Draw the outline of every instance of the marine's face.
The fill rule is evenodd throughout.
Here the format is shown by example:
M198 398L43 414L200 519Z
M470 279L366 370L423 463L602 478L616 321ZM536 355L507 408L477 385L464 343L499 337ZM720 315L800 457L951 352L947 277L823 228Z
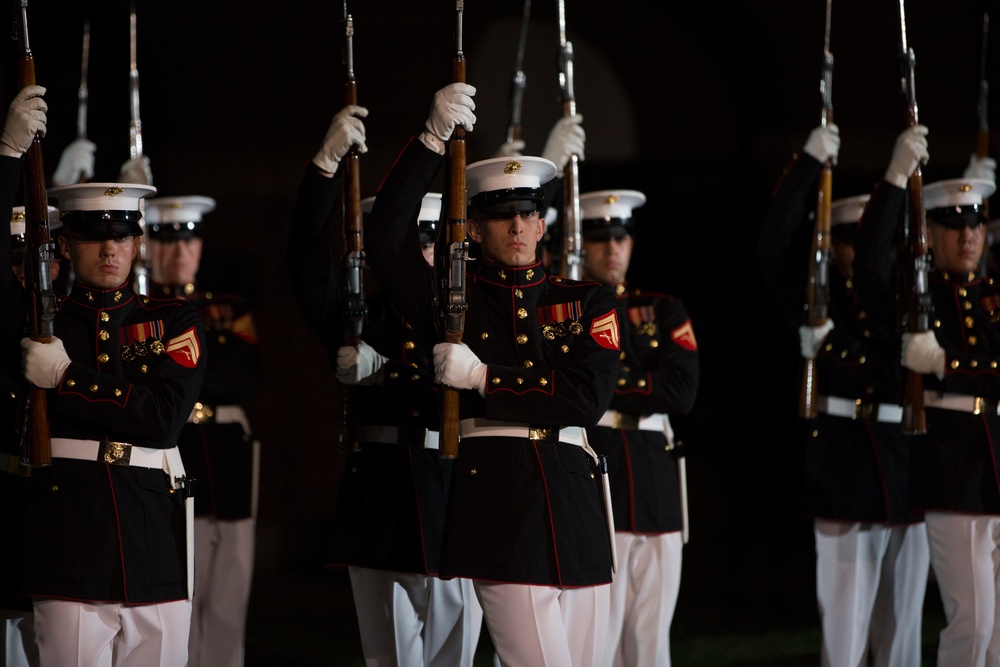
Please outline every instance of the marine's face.
M518 213L508 218L487 218L473 217L469 222L469 236L481 245L481 251L484 259L493 263L511 267L527 266L536 262L536 248L544 233L545 225L543 219L539 217L538 210L526 213Z
M629 266L634 243L633 238L627 234L617 236L609 236L605 241L583 241L584 261L584 271L586 276L592 279L608 285L618 285L624 283Z
M128 236L114 239L98 240L85 240L70 234L61 234L58 239L63 256L70 256L76 280L92 288L102 290L112 289L126 283L138 249L135 237Z
M193 283L199 268L203 245L202 239L198 237L187 238L165 242L150 240L148 244L149 261L153 282L164 285L182 285Z
M935 266L940 269L957 273L972 273L978 271L981 258L985 247L986 228L983 224L973 227L965 226L956 229L928 221L927 228L929 245L933 250L933 258Z

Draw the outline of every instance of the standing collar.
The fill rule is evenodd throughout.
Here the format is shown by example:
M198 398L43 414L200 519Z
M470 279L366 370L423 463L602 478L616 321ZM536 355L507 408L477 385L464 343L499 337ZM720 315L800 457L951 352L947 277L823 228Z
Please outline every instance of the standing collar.
M72 301L91 308L106 309L116 308L130 301L134 296L134 292L129 282L108 290L102 290L93 288L76 281L68 298Z

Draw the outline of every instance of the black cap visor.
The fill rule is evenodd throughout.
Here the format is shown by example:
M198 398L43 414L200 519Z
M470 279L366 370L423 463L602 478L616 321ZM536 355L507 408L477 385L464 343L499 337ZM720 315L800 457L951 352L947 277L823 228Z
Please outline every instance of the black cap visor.
M142 236L142 230L137 222L141 219L140 211L135 211L93 210L95 211L62 211L61 219L64 225L76 236L85 240L98 240L119 239L130 236Z

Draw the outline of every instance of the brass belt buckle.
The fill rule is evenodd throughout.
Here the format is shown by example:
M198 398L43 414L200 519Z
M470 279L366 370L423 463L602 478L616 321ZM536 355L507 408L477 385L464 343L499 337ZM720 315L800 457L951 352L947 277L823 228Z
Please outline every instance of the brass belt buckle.
M639 418L637 415L619 413L615 413L614 426L617 429L634 430L638 430Z
M974 415L978 415L982 413L984 409L986 402L983 397L977 396L973 398L973 409L972 411Z
M554 441L555 439L553 429L549 428L529 427L528 432L528 438L532 440L547 441Z
M855 400L855 410L852 419L870 419L873 415L877 415L877 404L873 402L860 399Z
M100 441L97 461L108 464L128 466L130 461L131 445L126 443L111 441Z

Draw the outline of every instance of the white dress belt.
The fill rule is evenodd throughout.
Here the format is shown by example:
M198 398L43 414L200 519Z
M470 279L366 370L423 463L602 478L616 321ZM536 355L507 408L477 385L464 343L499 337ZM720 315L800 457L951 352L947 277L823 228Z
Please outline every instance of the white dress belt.
M818 411L829 415L855 419L863 416L862 412L866 405L859 399L851 399L832 396L818 396L817 401ZM892 404L878 403L875 416L877 421L891 423L901 423L903 410L901 406Z
M507 437L548 441L557 441L582 446L583 442L583 428L578 426L561 428L533 427L527 424L492 420L480 418L472 418L459 421L459 434L461 438L484 437Z
M424 449L439 449L439 432L434 430L414 428L374 425L361 425L359 429L359 438L362 442L371 443L396 444L417 444L417 440L421 441ZM418 431L423 431L422 436L416 435Z
M112 441L98 441L63 438L51 438L51 450L53 458L63 458L83 460L113 465L134 466L163 470L170 476L172 483L176 484L185 474L178 448L160 449L135 446L127 443Z
M977 415L982 413L993 414L1000 414L1000 408L994 400L969 395L953 393L943 393L931 390L924 390L924 407L931 407L972 413Z

